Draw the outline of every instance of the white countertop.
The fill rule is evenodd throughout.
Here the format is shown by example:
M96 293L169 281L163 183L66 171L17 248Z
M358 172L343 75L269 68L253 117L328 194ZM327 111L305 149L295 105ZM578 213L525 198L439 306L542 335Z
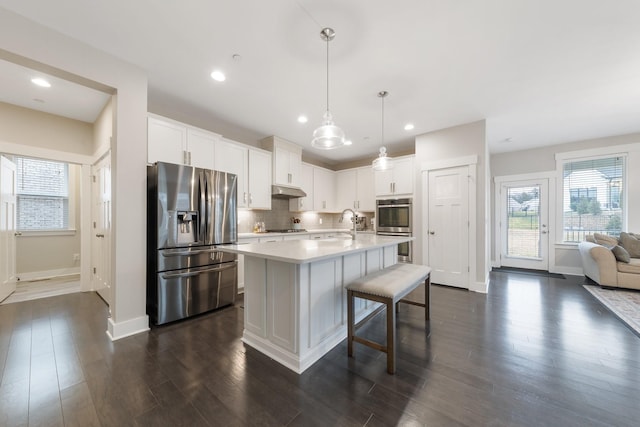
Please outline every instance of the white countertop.
M342 228L340 229L307 229L306 231L296 232L288 232L282 233L270 232L256 233L252 232L242 233L238 233L238 239L251 238L256 238L268 236L280 236L303 235L319 234L328 233L350 233L351 229ZM372 234L376 233L372 230L366 230L362 231L358 231L358 234L362 233L365 234Z
M350 236L315 240L294 240L258 243L253 243L219 246L216 248L222 251L297 264L301 264L344 255L397 244L413 240L413 237L383 236L363 233L357 235L357 240L352 240Z

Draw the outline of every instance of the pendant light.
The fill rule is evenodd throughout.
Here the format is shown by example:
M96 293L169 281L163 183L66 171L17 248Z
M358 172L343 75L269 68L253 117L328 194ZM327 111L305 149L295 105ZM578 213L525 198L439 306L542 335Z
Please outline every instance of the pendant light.
M321 37L327 44L327 108L324 114L322 124L313 133L313 138L311 143L312 147L325 150L338 148L345 145L345 135L343 130L334 124L329 108L329 43L335 36L334 30L330 28L323 28L320 34Z
M387 157L385 146L384 148L384 100L388 95L388 91L380 91L377 96L381 98L382 102L381 138L381 142L383 146L380 147L379 152L379 156L373 160L372 165L373 170L387 170L393 168L393 163L391 158Z

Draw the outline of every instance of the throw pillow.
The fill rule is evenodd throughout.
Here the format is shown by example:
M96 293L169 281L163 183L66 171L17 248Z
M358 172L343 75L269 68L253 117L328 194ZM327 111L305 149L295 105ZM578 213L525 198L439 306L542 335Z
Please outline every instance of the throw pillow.
M590 234L585 236L585 241L593 243L596 243L596 241L593 235Z
M621 246L617 245L611 249L617 261L623 262L626 263L630 263L630 254Z
M640 258L640 240L630 233L622 232L620 235L620 245L629 253L630 257L636 258Z
M618 239L612 236L604 234L598 233L594 233L593 235L596 242L597 243L606 246L614 246L619 244Z

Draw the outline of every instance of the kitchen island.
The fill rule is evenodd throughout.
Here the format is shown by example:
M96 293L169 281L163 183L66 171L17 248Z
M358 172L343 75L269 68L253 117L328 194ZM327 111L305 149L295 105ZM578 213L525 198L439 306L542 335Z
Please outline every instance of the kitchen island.
M318 360L346 337L346 292L343 287L352 280L397 263L397 244L412 240L412 237L393 237L368 234L361 234L353 241L350 236L319 240L299 240L230 245L222 246L220 250L245 255L244 323L243 342L263 353L296 372L301 373ZM377 308L379 304L359 299L355 307L357 320L362 319Z

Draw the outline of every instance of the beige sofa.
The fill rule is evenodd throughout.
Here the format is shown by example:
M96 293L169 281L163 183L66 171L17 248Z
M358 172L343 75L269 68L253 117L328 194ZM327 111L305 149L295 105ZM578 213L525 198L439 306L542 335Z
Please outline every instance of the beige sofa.
M628 236L635 236L630 233L622 233L619 239L609 236L604 236L611 240L596 238L602 236L595 232L594 236L588 236L588 241L580 242L578 246L585 275L603 287L640 289L640 257L635 257L630 254L639 255L634 251L629 251L620 244L627 243L628 248L636 250L634 240L629 243Z

